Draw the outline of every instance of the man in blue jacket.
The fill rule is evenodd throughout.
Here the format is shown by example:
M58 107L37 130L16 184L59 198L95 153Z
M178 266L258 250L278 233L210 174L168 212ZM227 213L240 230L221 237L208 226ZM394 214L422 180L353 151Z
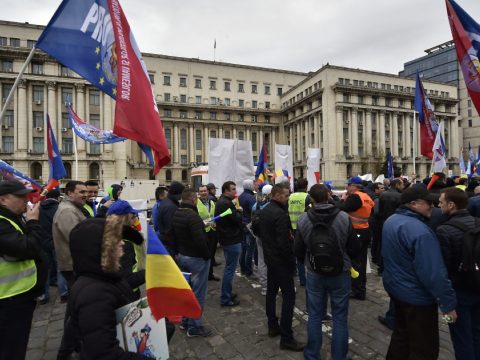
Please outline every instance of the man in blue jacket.
M434 233L424 222L431 214L433 197L426 189L425 185L419 184L409 188L401 194L401 205L392 216L388 218L384 225L382 235L383 244L382 249L382 254L384 261L383 283L395 306L395 316L396 326L392 335L386 359L390 360L401 359L437 359L439 354L438 305L444 315L449 315L452 321L456 320L456 297L450 281L443 261L439 243Z

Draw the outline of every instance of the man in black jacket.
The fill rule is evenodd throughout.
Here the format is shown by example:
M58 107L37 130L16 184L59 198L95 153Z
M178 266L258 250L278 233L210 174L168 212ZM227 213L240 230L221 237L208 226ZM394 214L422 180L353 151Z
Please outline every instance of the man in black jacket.
M438 227L436 231L440 244L445 264L457 298L457 305L456 310L458 317L456 322L449 324L451 337L455 352L456 359L478 359L480 355L479 351L480 347L480 289L472 283L465 272L461 270L463 240L465 231L476 228L476 219L470 215L466 208L468 204L468 196L464 191L457 188L447 188L440 191L439 205L443 214L448 215L447 221Z
M205 225L198 212L196 205L198 200L196 192L192 189L186 189L182 192L181 199L181 203L174 215L172 225L177 249L179 253L177 259L180 267L183 271L191 273L190 280L191 286L203 310L204 307L208 284L208 276L210 264L210 250L206 234L204 229ZM212 331L202 325L202 318L198 319L184 319L182 322L182 327L187 330L187 337L201 336L206 337L211 335Z
M236 193L236 184L231 181L227 181L222 186L222 194L218 200L215 207L215 217L230 209L233 214L222 217L216 222L217 234L218 239L223 248L225 260L225 266L222 281L221 295L220 302L222 306L236 306L240 303L236 299L236 295L232 293L232 287L235 274L235 270L238 263L241 251L241 244L243 237L243 228L241 211L235 207L233 203Z
M186 187L184 185L175 181L171 183L169 190L167 198L163 200L158 208L157 218L157 222L160 233L160 239L171 255L175 256L176 252L173 235L172 224L173 217L179 205L179 200L183 191Z
M27 208L27 194L33 191L17 181L0 181L0 359L19 360L24 360L27 347L35 303L35 298L42 293L45 285L47 269L41 248L45 235L43 230L38 221L40 203L35 204L32 208ZM26 212L26 223L22 216Z
M271 338L281 334L280 348L295 351L302 351L304 346L296 341L293 336L292 325L293 310L295 302L295 291L293 278L296 266L296 259L293 252L293 241L290 231L291 227L288 212L288 202L290 190L288 184L275 184L272 189L271 194L272 200L260 213L259 217L260 223L260 237L262 241L265 262L267 266L266 314L268 319L268 334ZM283 298L280 325L276 314L276 297L280 288Z

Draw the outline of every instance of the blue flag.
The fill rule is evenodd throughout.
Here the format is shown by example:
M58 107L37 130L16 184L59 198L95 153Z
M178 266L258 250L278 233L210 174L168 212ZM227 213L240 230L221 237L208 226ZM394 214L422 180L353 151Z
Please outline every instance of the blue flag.
M387 156L387 176L389 179L393 179L394 175L393 166L393 159L390 151L388 151Z

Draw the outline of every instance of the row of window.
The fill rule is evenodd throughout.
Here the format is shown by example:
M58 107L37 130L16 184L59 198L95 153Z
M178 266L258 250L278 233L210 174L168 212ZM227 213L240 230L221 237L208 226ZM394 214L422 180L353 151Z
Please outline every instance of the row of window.
M4 46L19 47L21 46L21 40L18 38L14 38L0 37L0 46ZM27 48L31 48L30 49L34 47L36 43L36 40L27 40Z
M43 128L45 125L45 117L43 111L32 111L33 123L33 128L39 128L39 127ZM2 122L4 128L14 127L14 110L6 110ZM93 127L101 128L100 121L100 114L89 114L89 122ZM67 129L71 129L71 124L70 119L68 113L62 113L62 128Z
M220 117L217 112L209 112L209 120L220 120L233 121L234 119L233 114L229 113L223 113L223 118ZM179 117L183 119L190 118L188 111L184 110L179 110ZM163 114L164 118L169 118L173 117L172 109L164 109ZM204 113L200 111L195 111L194 115L194 119L200 120L204 119ZM236 120L241 122L245 121L245 114L236 114ZM253 114L250 117L251 122L258 122L258 116ZM271 118L268 114L264 116L265 123L270 123Z
M216 97L210 97L209 101L209 105L219 105L230 106L231 102L230 98L224 98L224 100ZM173 102L187 103L187 95L182 94L178 97L173 95ZM164 93L164 102L172 102L172 97L170 93ZM202 105L202 96L195 96L195 105ZM251 106L253 108L258 108L258 101L252 99ZM238 100L239 107L245 107L245 102L242 98ZM270 102L266 100L265 105L265 109L270 109Z
M33 137L32 147L31 152L34 154L45 154L44 137ZM14 144L14 136L2 136L2 153L15 153ZM64 154L73 154L73 138L63 138L62 143L61 152ZM95 144L89 143L89 154L94 155L100 155L101 151L100 144Z
M318 90L322 88L322 80L320 80L307 88L296 95L296 97L294 96L282 104L284 108L289 106L295 103L312 94L313 92Z
M41 62L33 61L29 64L30 68L30 73L36 75L44 75L44 64ZM0 62L0 70L3 72L13 72L13 60L7 59L2 59ZM60 76L67 77L71 77L76 76L74 72L68 68L60 64Z
M32 179L38 180L42 180L42 167L41 163L37 162L33 162L30 167L30 175ZM97 162L92 162L89 166L89 179L96 180L100 179L100 166ZM70 162L63 162L64 167L66 172L65 180L72 179L72 167Z
M172 85L171 75L163 75L163 85L168 86ZM198 78L194 78L194 87L202 90L202 79ZM187 87L187 77L179 77L179 87ZM209 90L217 90L217 80L209 80ZM223 81L223 91L231 91L231 81ZM237 92L241 93L245 93L245 83L239 81L238 85ZM251 84L251 94L258 94L259 88L257 84ZM271 85L264 85L264 95L271 95ZM277 87L277 95L280 96L282 95L283 87ZM154 83L154 78L153 74L149 74L151 83Z

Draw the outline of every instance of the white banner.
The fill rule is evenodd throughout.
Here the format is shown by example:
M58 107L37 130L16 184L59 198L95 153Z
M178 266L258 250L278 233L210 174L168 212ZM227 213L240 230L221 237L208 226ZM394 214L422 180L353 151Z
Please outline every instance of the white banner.
M242 184L243 180L250 179L254 180L255 178L252 149L251 141L226 139L209 138L209 155L208 182L214 183L216 187L220 189L224 182L229 181L234 181L237 186L237 193L240 194L243 190Z
M275 173L279 170L286 170L290 179L290 186L292 193L294 188L293 169L293 162L292 149L290 145L285 145L275 144Z
M320 174L320 157L321 157L319 148L308 148L307 161L307 172L308 190L315 184L319 184Z
M444 143L442 135L442 125L440 122L437 132L434 144L432 150L433 155L432 162L433 165L432 170L434 172L443 172L443 170L446 166L445 154L445 150Z

